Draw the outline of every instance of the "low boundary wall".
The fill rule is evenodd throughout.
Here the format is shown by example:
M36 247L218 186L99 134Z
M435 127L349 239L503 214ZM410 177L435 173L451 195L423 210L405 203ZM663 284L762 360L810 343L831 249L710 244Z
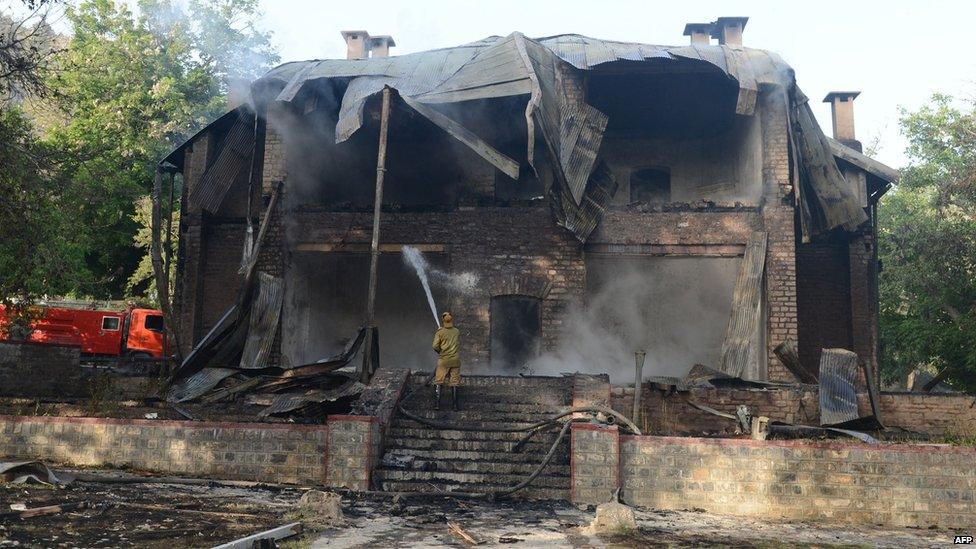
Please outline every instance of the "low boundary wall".
M971 528L976 522L976 448L939 445L816 443L804 441L757 441L746 439L722 439L617 435L616 427L583 426L590 444L579 445L575 436L572 449L573 503L597 504L608 500L618 486L622 502L642 507L670 509L702 508L715 513L773 518L815 520L916 527ZM612 455L613 439L618 439L618 463L596 467L597 454Z
M767 416L774 420L811 425L819 425L819 394L817 386L799 385L791 387L759 389L694 388L685 393L672 393L652 386L645 386L642 392L642 418L638 426L648 432L664 435L714 433L733 430L733 423L689 406L684 398L730 413L734 413L739 404L747 405L753 416ZM929 437L939 437L950 435L967 437L976 435L976 394L944 393L880 392L878 403L882 421L886 426L901 429ZM632 415L633 387L613 387L612 407L628 416ZM862 415L870 414L871 409L867 393L859 393L858 408Z
M72 465L129 467L162 473L225 479L300 484L315 484L359 490L369 490L372 474L382 451L383 435L410 374L405 369L378 375L368 391L375 415L330 415L324 424L307 425L295 424L222 422L0 415L0 457L41 460Z

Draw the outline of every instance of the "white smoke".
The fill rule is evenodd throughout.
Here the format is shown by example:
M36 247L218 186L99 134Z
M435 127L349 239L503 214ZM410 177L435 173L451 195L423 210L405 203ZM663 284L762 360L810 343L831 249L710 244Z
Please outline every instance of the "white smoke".
M588 284L586 303L570 305L557 347L529 363L526 368L532 373L542 375L558 375L565 372L608 373L615 384L633 382L635 375L635 351L645 350L647 355L643 370L643 376L682 376L696 363L714 366L718 359L731 308L732 285L738 263L737 259L637 258L629 259L620 258L598 262L588 262L588 277L597 277L596 281Z

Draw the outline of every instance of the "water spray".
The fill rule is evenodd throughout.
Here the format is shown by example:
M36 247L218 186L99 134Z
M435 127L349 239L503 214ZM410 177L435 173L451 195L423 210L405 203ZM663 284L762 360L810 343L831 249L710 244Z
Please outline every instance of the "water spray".
M429 306L437 327L440 327L440 322L437 310L431 290L427 272L429 266L419 250L410 246L403 246L403 255L408 264L415 270L425 292Z

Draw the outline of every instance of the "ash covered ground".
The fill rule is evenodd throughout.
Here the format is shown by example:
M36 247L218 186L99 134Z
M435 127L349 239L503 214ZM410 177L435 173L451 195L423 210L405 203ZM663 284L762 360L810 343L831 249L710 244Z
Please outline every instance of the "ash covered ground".
M761 520L708 514L694 510L636 510L638 530L618 535L588 535L583 531L593 518L593 508L580 508L564 502L498 501L470 501L427 497L402 499L343 493L342 508L345 520L336 526L313 521L302 535L278 542L280 547L347 548L407 547L461 547L470 546L450 531L449 522L455 523L484 546L593 548L602 547L935 547L950 544L952 533L943 531ZM8 513L12 505L22 504L29 508L85 501L89 507L57 514L23 519L6 517L0 521L0 547L210 547L307 517L297 512L297 502L306 489L295 487L230 487L213 485L147 484L113 484L76 481L66 486L0 485L0 513ZM132 477L132 473L99 471L100 475Z

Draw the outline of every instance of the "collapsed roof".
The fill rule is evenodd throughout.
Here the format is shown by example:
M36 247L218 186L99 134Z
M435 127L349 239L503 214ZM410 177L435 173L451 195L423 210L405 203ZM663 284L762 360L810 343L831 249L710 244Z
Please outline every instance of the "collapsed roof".
M587 71L614 61L647 62L691 61L717 68L739 85L735 113L753 116L760 86L780 86L787 106L792 167L791 178L799 209L804 242L840 226L851 231L868 219L858 199L837 166L835 156L866 169L875 176L891 182L898 173L826 137L815 120L806 96L796 86L793 70L776 54L762 50L724 45L660 46L602 40L576 35L561 35L532 40L517 32L505 37L493 37L460 46L391 57L293 62L279 65L251 85L255 111L263 114L271 103L296 101L311 85L333 90L338 110L335 132L337 144L347 140L364 125L364 110L368 100L388 86L396 91L401 101L442 128L448 123L475 141L478 137L438 112L426 107L437 104L455 104L464 109L464 102L523 95L529 97L525 111L528 163L535 169L537 127L556 176L549 198L556 221L584 242L596 226L616 189L616 182L598 155L609 117L584 101L567 100L558 82L560 71ZM506 156L481 152L484 157L507 174ZM250 147L239 142L232 152L235 157ZM217 184L212 177L204 179L204 187ZM250 124L244 117L237 125L246 127ZM217 203L225 189L217 190ZM320 86L331 81L339 86ZM178 148L168 159L181 152Z

